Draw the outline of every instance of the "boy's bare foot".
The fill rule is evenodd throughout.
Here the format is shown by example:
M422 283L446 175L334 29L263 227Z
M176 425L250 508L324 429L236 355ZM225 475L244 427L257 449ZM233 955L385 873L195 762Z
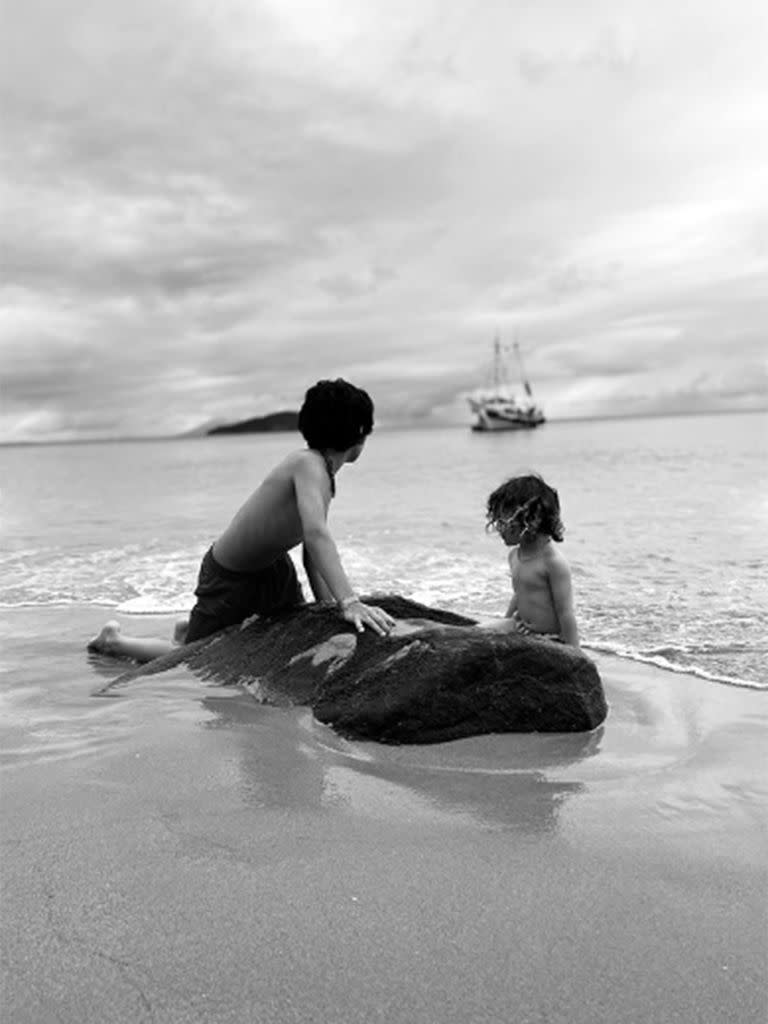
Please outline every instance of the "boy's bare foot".
M120 624L115 620L110 620L104 626L98 635L88 642L87 646L87 650L94 652L105 654L111 654L116 653L116 648L120 638Z

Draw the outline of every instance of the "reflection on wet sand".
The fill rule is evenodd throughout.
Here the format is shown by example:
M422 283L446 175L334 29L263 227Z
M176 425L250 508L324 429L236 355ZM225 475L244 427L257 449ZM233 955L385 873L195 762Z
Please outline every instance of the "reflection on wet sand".
M556 781L549 773L594 756L599 748L602 731L564 736L489 736L427 747L390 747L373 743L349 744L315 721L307 710L277 710L260 707L239 694L226 697L206 696L201 703L216 715L207 728L231 727L233 744L237 747L240 778L244 799L263 807L346 812L399 823L414 822L515 830L533 834L551 833L557 830L559 811L566 799L584 789L580 781Z

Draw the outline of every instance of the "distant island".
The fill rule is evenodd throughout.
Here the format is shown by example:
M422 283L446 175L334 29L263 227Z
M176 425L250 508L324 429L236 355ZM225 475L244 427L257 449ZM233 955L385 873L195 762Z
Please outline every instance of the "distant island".
M298 430L298 412L285 410L269 414L262 417L255 417L229 424L212 427L206 431L206 436L228 434L287 432Z

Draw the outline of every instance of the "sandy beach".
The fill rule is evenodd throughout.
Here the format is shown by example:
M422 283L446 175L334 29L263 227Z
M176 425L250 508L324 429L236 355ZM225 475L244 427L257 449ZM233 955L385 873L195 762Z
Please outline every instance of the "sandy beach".
M766 747L768 712L765 693L713 684L604 656L597 658L611 711L603 728L587 736L493 736L422 748L347 743L300 709L264 709L239 692L205 685L184 670L136 681L117 698L89 697L111 667L92 663L64 637L59 673L60 711L5 745L2 779L2 1020L12 1024L54 1022L333 1022L576 1024L764 1023L766 1016ZM93 610L72 619L71 630L84 638L99 625Z

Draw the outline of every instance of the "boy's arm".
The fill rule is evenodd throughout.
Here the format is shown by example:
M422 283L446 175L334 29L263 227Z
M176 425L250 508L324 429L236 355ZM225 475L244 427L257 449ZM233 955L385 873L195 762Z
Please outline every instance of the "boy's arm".
M562 638L568 644L578 648L580 645L577 625L573 607L573 603L570 568L565 560L559 557L548 565L548 579L554 608L558 621Z
M305 545L303 547L303 563L315 600L321 602L334 602L334 597L314 563Z
M395 624L395 620L380 608L363 604L355 593L343 569L336 545L327 526L327 500L324 496L323 485L327 486L327 478L317 460L307 458L299 461L294 472L294 485L297 507L302 527L303 543L307 557L323 581L332 599L338 603L343 619L353 623L360 632L368 625L381 635L385 635Z

